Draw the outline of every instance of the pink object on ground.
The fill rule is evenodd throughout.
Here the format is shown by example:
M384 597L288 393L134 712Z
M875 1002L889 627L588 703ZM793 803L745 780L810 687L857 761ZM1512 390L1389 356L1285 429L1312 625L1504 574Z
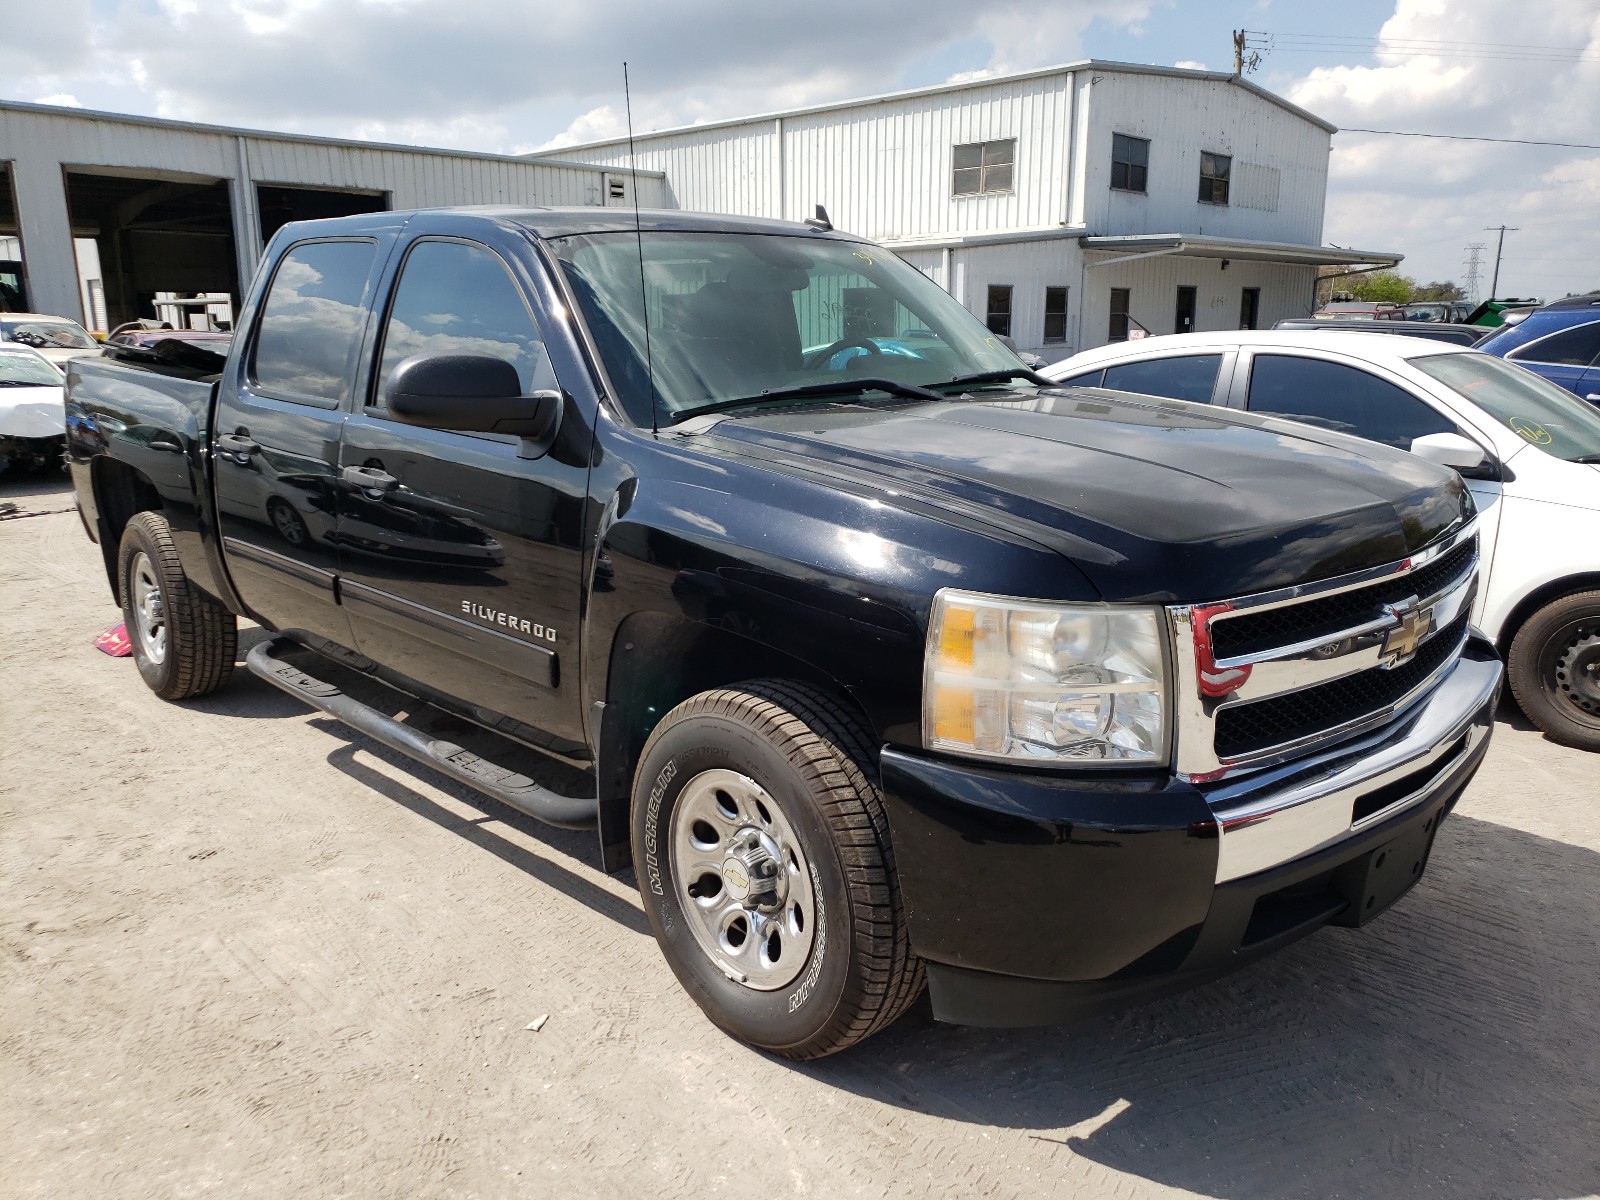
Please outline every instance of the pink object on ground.
M132 654L132 644L124 623L119 623L98 636L94 642L95 647L108 655L115 657L126 657Z

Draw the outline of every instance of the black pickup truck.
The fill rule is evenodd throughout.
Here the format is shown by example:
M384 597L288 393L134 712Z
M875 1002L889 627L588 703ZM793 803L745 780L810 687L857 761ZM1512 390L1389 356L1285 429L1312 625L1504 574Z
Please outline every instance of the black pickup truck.
M989 1026L1043 1022L1219 974L1326 924L1362 925L1416 883L1438 828L1485 753L1502 667L1467 622L1477 574L1475 512L1458 478L1413 456L1280 420L1116 392L1048 387L944 291L890 253L827 227L691 214L584 209L392 212L287 226L271 240L225 361L193 354L75 360L67 399L69 456L82 515L132 633L138 670L159 696L179 700L219 687L235 666L237 615L273 632L246 655L249 670L389 745L542 821L597 829L605 868L634 867L649 920L676 975L714 1022L741 1039L790 1058L827 1055L887 1026L928 986L937 1018ZM365 705L316 670L331 659L560 760L589 783L567 795Z

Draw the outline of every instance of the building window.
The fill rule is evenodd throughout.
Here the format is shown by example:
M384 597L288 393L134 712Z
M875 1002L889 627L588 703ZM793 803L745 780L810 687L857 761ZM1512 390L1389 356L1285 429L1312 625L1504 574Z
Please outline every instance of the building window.
M1013 175L1015 155L1015 138L995 141L958 145L953 148L953 194L957 196L1009 192L1013 190Z
M1223 205L1229 204L1229 181L1231 169L1231 157L1202 151L1198 195L1199 202Z
M1044 318L1042 344L1057 344L1066 342L1068 295L1069 288L1065 287L1046 287L1045 292Z
M1142 193L1147 191L1147 173L1150 144L1148 140L1121 134L1113 134L1113 144L1111 188Z
M1000 336L1010 336L1011 330L1012 298L1013 289L1011 285L988 285L987 292L986 324L990 331Z
M1129 313L1131 289L1123 288L1111 288L1110 294L1109 329L1109 340L1114 342L1128 340L1129 328Z

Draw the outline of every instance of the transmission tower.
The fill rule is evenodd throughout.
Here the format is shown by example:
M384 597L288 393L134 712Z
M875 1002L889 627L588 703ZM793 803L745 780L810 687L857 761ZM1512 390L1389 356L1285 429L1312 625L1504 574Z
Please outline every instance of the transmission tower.
M1472 243L1464 248L1468 257L1463 265L1464 275L1464 288L1468 298L1475 303L1478 299L1478 289L1481 272L1481 254L1486 248L1486 243Z

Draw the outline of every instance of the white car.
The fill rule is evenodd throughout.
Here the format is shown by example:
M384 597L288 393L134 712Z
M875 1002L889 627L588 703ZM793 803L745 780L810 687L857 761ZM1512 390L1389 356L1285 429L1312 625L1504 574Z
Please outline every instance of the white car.
M0 313L0 346L11 344L33 349L52 362L63 367L68 360L79 357L99 356L102 346L77 322L60 316L26 313Z
M1526 717L1555 740L1600 751L1600 411L1537 375L1490 355L1436 341L1354 332L1273 330L1160 336L1089 350L1047 367L1041 373L1061 383L1161 396L1280 416L1403 448L1460 471L1479 508L1481 580L1472 620L1506 657L1511 688Z
M0 343L0 472L13 465L44 465L51 460L60 461L65 422L63 376L58 368L28 347Z

